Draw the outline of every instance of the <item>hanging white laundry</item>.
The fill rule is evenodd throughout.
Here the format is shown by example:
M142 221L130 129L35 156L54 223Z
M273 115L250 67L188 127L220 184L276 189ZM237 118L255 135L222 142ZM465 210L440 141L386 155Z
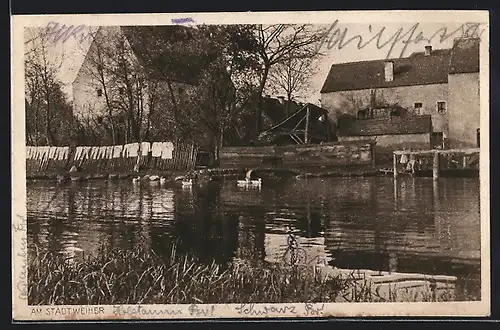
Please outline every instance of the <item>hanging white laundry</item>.
M30 157L31 147L27 146L25 150L25 155L26 159L30 159Z
M148 156L150 149L150 143L148 142L142 142L141 145L141 155L144 156Z
M107 146L106 149L106 159L111 159L113 155L113 146Z
M60 160L60 153L62 149L60 147L56 147L56 149L54 153L54 159L56 160Z
M98 150L98 147L90 147L89 154L89 159L93 159L92 160L96 159Z
M163 142L162 145L162 153L161 158L164 159L172 159L173 157L173 144L170 142Z
M32 159L38 159L39 152L39 148L38 147L34 147L33 150L33 154Z
M106 157L107 146L101 146L100 149L99 155L99 159L105 159Z
M65 147L59 147L58 150L58 160L64 160L65 156L64 155L65 151Z
M166 156L165 154L166 159L171 159L173 158L173 154L174 146L172 142L165 142L166 146L165 148Z
M105 159L106 146L100 146L99 148L98 155L98 159Z
M69 152L69 147L62 147L61 156L61 160L66 160Z
M91 149L92 151L91 147L85 146L84 148L83 146L82 159L90 159Z
M44 160L48 158L49 156L49 152L50 148L48 146L44 146L43 149L43 158Z
M124 146L118 145L117 145L113 147L113 153L112 157L115 158L120 158L121 156L122 151L123 147Z
M73 158L75 160L79 160L81 156L82 151L82 147L76 147L75 152Z
M55 159L55 154L57 150L57 147L50 147L49 152L49 159Z
M159 142L154 142L152 145L151 150L152 148L152 157L160 157L162 153L162 144Z
M126 144L123 146L122 153L122 157L127 158L129 153L129 148L130 144Z
M133 143L131 144L130 144L128 150L129 152L128 157L136 157L138 156L139 148L139 143Z

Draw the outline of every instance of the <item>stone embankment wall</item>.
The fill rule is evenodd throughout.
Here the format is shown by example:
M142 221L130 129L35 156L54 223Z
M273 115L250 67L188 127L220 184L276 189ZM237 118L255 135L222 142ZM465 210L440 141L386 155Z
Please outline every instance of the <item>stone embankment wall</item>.
M221 148L220 157L220 166L223 168L252 168L267 167L296 169L312 167L319 167L323 166L327 167L357 165L369 165L373 164L375 158L374 151L374 142L370 140L337 143L337 142L317 144L280 146L250 147L227 147Z

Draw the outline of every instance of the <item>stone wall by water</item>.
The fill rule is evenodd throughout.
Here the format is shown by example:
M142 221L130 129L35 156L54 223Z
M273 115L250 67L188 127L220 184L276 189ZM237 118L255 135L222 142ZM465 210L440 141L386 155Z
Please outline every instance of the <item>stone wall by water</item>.
M368 140L363 141L347 142L336 142L304 145L249 147L227 147L221 148L220 157L220 166L224 168L244 168L271 167L278 168L282 167L287 168L303 168L307 167L363 165L369 165L373 163L375 157L374 152L374 141Z
M184 170L194 168L196 160L197 148L193 145L188 143L156 142L142 142L123 145L109 146L82 146L70 147L26 146L26 173L28 177L32 176L67 172L73 165L81 172L96 173L125 173L133 171L135 166L139 164L140 168L159 171Z

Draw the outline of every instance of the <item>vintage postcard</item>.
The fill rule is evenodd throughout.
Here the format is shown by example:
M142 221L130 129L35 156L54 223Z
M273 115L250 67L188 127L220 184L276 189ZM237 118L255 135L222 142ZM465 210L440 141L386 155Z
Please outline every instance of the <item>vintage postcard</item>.
M322 11L318 12L279 12L13 16L12 25L12 191L13 320L107 320L307 317L311 318L385 316L486 316L490 314L489 169L489 20L487 11L371 11L349 12Z

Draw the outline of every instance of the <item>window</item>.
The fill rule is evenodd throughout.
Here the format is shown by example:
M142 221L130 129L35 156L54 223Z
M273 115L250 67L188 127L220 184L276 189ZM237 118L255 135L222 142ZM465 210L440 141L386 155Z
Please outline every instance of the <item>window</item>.
M102 89L97 89L97 96L100 97L102 96Z
M179 87L178 90L178 94L183 94L184 90L182 87Z
M446 102L442 101L438 101L440 102L437 102L437 112L440 114L445 114L446 112Z
M122 95L125 93L125 89L122 87L120 87L119 90L119 94Z
M432 135L432 148L435 149L441 149L443 148L444 136L443 132L433 132Z
M414 106L415 114L418 115L422 115L423 113L423 104L420 102L416 102L415 104L414 102Z

